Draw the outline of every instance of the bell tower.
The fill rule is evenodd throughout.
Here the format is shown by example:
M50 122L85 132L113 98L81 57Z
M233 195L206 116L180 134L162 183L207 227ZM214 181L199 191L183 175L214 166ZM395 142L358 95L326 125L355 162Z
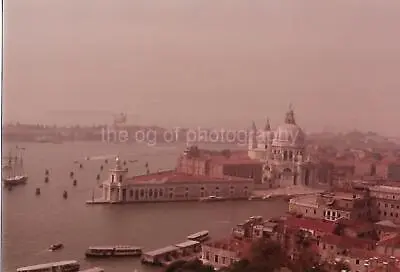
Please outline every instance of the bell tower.
M122 184L125 179L126 175L128 171L127 169L123 169L121 165L121 163L119 157L116 157L116 163L114 168L112 169L110 169L110 183L113 184Z

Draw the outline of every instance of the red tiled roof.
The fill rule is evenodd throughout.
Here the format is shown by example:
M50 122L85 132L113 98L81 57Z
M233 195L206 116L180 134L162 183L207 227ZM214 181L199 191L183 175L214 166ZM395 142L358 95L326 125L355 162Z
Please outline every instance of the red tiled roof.
M252 241L250 240L240 240L233 238L226 238L224 239L216 240L205 243L205 247L206 246L213 248L221 249L233 252L235 252L239 258L240 257L247 256L250 252L251 244L252 246Z
M321 241L331 245L335 245L339 247L344 249L355 248L362 248L366 249L371 248L373 247L374 243L372 240L368 240L350 237L345 236L341 236L332 234L324 235L321 239Z
M320 232L327 233L333 233L336 228L336 224L334 222L318 220L318 219L305 218L289 217L284 224L290 228L301 228Z
M394 247L399 247L400 249L400 233L395 233L381 240L382 241L377 242L377 245L387 246Z
M184 173L177 172L174 170L167 170L169 171L164 171L156 173L146 174L148 175L135 176L126 180L126 183L138 184L155 183L189 183L210 182L248 182L253 180L251 179L241 178L235 177L223 178L213 177L201 175L191 175Z
M370 222L363 221L357 220L351 220L344 218L342 218L338 220L337 221L338 224L348 228L352 228L356 230L358 233L368 231L374 229L374 224Z

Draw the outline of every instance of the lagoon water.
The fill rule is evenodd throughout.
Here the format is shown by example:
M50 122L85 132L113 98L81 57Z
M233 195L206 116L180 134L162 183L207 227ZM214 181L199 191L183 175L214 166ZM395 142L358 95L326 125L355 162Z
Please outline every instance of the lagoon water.
M196 202L112 205L86 205L85 201L91 198L93 190L97 187L96 175L100 173L102 181L107 178L107 171L114 160L110 157L108 165L104 163L105 157L119 154L123 160L140 160L136 163L127 163L130 175L143 173L145 163L149 161L149 166L152 171L174 167L178 154L184 149L184 145L162 145L152 147L135 144L73 143L55 144L22 143L18 145L25 147L25 168L30 179L25 186L17 187L11 191L3 190L3 271L14 271L18 267L54 261L72 259L78 260L83 268L98 266L103 267L107 272L120 271L156 271L156 268L141 265L139 259L95 260L85 260L84 253L88 246L126 244L142 246L146 251L183 241L187 235L204 229L209 230L211 235L216 238L226 236L234 225L253 215L261 215L267 218L283 214L287 208L286 204L279 201L256 202L244 201L209 203ZM55 252L50 252L46 249L52 244L62 242L65 248ZM75 188L69 175L70 171L74 171L78 183ZM50 170L50 182L44 183L45 168ZM84 161L85 156L96 157L94 161ZM73 162L77 160L83 163L84 168L79 170L79 165ZM36 187L41 188L41 195L36 197L35 192ZM62 194L64 190L68 190L68 199L63 199ZM14 144L6 144L5 149L14 146ZM99 169L103 163L104 171ZM99 192L96 188L96 195L99 196Z

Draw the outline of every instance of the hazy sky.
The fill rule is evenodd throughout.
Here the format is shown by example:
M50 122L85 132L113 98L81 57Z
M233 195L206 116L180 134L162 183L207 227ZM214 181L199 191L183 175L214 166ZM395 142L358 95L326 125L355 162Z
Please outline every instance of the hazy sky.
M4 61L4 89L5 113L7 120L33 123L88 124L110 122L112 113L124 111L129 114L129 123L154 124L164 126L211 126L234 127L249 126L253 119L261 126L268 115L274 127L282 122L289 103L293 103L299 124L307 131L362 129L379 131L385 134L400 135L400 0L394 0L217 0L5 0Z

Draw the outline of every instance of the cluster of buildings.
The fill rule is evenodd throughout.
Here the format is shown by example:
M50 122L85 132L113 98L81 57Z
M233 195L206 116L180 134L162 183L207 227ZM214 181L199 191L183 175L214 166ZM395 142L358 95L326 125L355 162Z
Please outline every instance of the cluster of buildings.
M295 260L302 252L298 245L298 240L300 235L309 242L310 254L316 257L321 262L333 267L338 263L345 263L353 272L400 272L400 225L390 224L384 221L375 223L363 221L344 219L329 221L312 218L289 215L284 217L264 221L262 217L253 217L234 228L231 235L227 238L206 243L202 247L202 260L218 269L225 267L241 259L251 256L251 247L254 242L261 239L268 239L278 242L288 255L288 259Z
M127 177L127 170L122 168L119 161L111 171L109 179L103 182L103 191L102 202L124 202L175 201L191 200L211 196L218 196L230 199L247 198L253 190L282 188L290 186L304 186L327 189L342 187L349 181L357 178L365 180L370 179L377 181L400 181L400 160L396 157L390 157L387 153L380 156L368 151L350 150L340 153L313 146L307 145L305 133L296 122L294 111L289 109L282 124L273 131L268 121L263 130L258 130L254 123L249 133L249 145L248 150L233 151L229 150L217 151L203 150L195 146L190 146L178 157L175 169L131 177ZM335 218L339 215L334 210L327 212L327 217ZM390 217L393 212L387 211L386 216Z

